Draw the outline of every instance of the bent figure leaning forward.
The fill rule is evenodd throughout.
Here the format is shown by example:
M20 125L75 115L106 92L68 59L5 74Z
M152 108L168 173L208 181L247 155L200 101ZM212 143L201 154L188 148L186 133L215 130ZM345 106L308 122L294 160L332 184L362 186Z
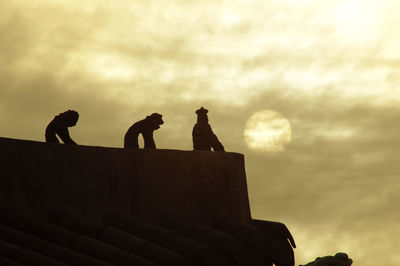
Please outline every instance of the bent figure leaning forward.
M142 134L144 141L144 148L148 149L149 148L156 148L153 136L153 132L158 129L164 122L162 119L162 115L157 113L150 114L152 115L146 117L146 118L135 123L129 128L125 135L124 140L124 148L139 148L138 140L139 134Z
M57 138L57 134L65 144L76 144L76 142L72 140L69 134L68 127L75 126L79 118L79 113L73 110L68 110L56 116L48 125L45 132L45 139L47 143L60 143L59 139Z

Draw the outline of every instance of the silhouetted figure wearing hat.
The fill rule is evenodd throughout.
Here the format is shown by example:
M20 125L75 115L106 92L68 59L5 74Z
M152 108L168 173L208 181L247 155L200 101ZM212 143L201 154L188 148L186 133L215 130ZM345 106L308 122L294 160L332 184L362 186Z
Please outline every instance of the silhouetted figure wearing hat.
M156 146L153 137L153 131L159 129L164 122L162 119L162 114L154 113L146 117L146 118L135 123L130 127L125 135L124 140L124 148L139 148L138 142L138 138L139 134L142 134L144 141L144 148L156 148Z
M71 138L69 134L68 127L75 126L79 118L79 113L73 110L68 110L56 116L48 125L45 132L45 138L47 143L60 143L60 142L56 135L58 135L65 144L77 144Z
M224 147L220 142L217 137L213 132L208 122L208 115L207 117L208 110L202 107L196 111L197 117L197 122L194 126L192 131L193 145L194 150L198 150L211 151L211 147L215 151L224 151Z

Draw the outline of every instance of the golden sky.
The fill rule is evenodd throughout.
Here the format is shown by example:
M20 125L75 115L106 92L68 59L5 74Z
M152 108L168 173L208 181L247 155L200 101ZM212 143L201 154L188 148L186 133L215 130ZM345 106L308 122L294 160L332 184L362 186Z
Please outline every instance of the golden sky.
M249 193L253 217L286 223L299 246L295 251L297 263L306 263L320 256L346 251L358 266L400 265L399 245L400 219L399 142L400 122L400 2L396 0L204 0L200 1L180 0L112 0L63 0L2 1L0 12L0 104L1 136L44 141L44 128L55 115L68 109L74 109L80 112L79 123L69 131L78 144L121 147L126 130L134 122L153 112L162 113L165 123L154 135L158 148L191 150L191 131L196 119L195 110L202 106L209 109L210 124L227 150L245 154ZM244 142L243 131L247 120L255 113L264 109L276 110L287 118L292 129L292 140L284 152L271 154L249 150Z

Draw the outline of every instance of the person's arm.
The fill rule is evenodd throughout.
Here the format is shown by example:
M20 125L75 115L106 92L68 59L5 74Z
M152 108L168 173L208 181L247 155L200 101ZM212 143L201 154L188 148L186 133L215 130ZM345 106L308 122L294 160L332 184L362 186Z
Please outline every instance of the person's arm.
M199 130L197 124L193 127L192 134L193 149L195 150L200 149L199 136Z
M225 151L224 148L224 147L212 130L211 126L209 126L209 138L211 146L212 147L214 151Z
M225 151L224 148L224 147L221 142L220 142L215 134L213 134L213 138L212 143L211 145L215 152L216 151Z
M64 128L58 132L57 133L62 140L65 144L74 144L76 145L77 143L71 139L70 135L69 134L68 128L66 127Z
M156 148L156 145L153 136L153 131L151 130L146 130L142 132L142 135L144 139L144 148Z

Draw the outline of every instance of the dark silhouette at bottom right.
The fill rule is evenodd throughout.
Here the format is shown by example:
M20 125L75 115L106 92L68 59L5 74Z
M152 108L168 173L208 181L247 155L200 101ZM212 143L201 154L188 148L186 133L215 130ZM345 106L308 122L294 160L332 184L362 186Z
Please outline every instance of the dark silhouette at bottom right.
M318 257L315 261L309 263L304 265L298 265L301 266L348 266L352 265L353 262L351 258L350 259L346 253L338 253L333 256Z

